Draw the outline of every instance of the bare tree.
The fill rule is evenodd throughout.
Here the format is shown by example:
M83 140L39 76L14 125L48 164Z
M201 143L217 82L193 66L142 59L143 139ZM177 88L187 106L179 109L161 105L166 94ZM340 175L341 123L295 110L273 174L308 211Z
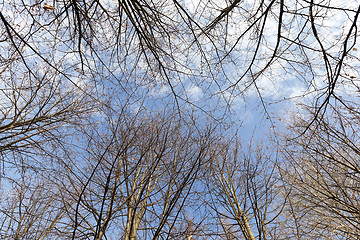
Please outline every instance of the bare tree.
M46 71L42 76L34 76L29 73L23 73L22 79L16 74L1 78L3 86L1 90L1 114L2 112L0 131L1 136L0 140L1 144L0 151L2 152L24 148L40 144L39 136L49 134L54 129L71 124L75 118L78 123L85 111L91 111L91 102L83 94L79 93L71 87L68 89L57 79L57 75L53 75ZM45 139L42 141L47 141L50 139Z
M34 224L40 225L45 218L42 214L47 214L46 206L56 217L52 223L48 217L49 225L46 236L53 239L61 238L78 239L133 239L144 238L161 239L170 236L186 236L186 230L176 228L184 217L183 211L192 195L193 186L201 167L209 157L208 153L213 127L203 126L204 130L200 130L199 126L188 124L175 114L168 113L160 114L134 113L124 108L120 115L110 114L103 118L97 119L102 123L82 128L79 142L75 145L76 141L64 142L64 149L57 148L56 153L50 152L43 152L43 159L52 159L55 164L51 167L46 168L38 175L40 179L45 179L51 186L41 185L43 192L53 192L48 198L44 198L44 210L37 213L37 217L33 219ZM27 182L24 178L24 182L17 181L19 185L31 194L38 193L26 186ZM14 208L4 208L3 212L5 221L12 221L7 212ZM26 206L33 208L41 203L37 201L29 201ZM26 230L25 224L18 223L22 231ZM34 232L35 236L42 236L42 231ZM20 198L17 194L14 198Z
M88 90L91 85L82 87L89 92L87 94L65 81L62 75L34 61L25 66L20 59L28 55L22 46L18 52L11 48L7 49L9 54L1 55L0 90L0 120L1 192L3 199L0 216L3 222L0 232L1 238L8 239L49 239L56 231L55 224L59 222L66 212L62 207L64 203L59 202L59 189L43 176L54 170L63 162L55 157L49 158L47 152L54 156L54 152L67 138L72 137L76 127L81 127L85 118L94 112L95 102L89 95L93 90Z
M276 182L277 170L276 157L269 155L268 157L265 150L260 147L254 149L251 145L246 149L241 146L237 137L225 141L222 139L215 145L214 156L209 164L207 171L207 183L206 183L208 195L206 198L205 203L207 210L215 221L209 231L209 235L219 236L224 239L274 239L281 236L281 231L277 221L278 216L282 213L283 200L279 195L279 190Z
M349 120L357 119L357 106L343 99L339 91L359 90L357 79L360 67L357 49L359 2L298 0L230 1L168 1L125 0L113 1L55 0L51 2L19 0L4 1L0 8L0 150L3 174L2 190L7 191L11 186L14 202L1 209L3 224L0 233L5 238L68 238L73 239L146 238L238 238L253 239L278 238L288 231L292 238L322 238L331 234L345 238L357 237L357 151L356 124ZM225 138L227 128L220 124L231 124L232 111L240 97L262 107L266 116L271 119L268 103L280 102L301 96L311 105L311 114L306 115L310 120L298 120L302 125L296 129L297 136L290 138L284 152L288 162L278 162L276 156L258 149L242 150L237 139ZM293 163L294 169L287 168L285 163ZM341 225L344 218L351 227ZM314 215L304 214L313 208ZM283 185L278 182L282 178L286 180ZM279 175L277 169L286 170ZM310 228L312 235L305 235ZM286 212L282 211L286 201ZM336 114L333 121L330 114Z
M7 186L6 188L2 190L0 217L1 221L0 232L1 239L55 239L54 236L58 236L58 229L56 226L60 225L66 215L66 208L64 208L64 203L59 202L59 195L61 194L58 188L50 182L45 179L33 174L33 171L24 170L19 178L16 179L12 178L8 179ZM4 184L4 179L2 181Z
M314 125L304 134L296 137L309 123L302 118L297 118L291 127L295 130L293 134L289 136L284 152L287 159L288 167L284 169L290 193L289 198L289 214L295 216L295 221L298 227L294 233L298 239L359 239L359 173L359 137L358 133L359 125L359 117L358 106L353 103L347 102L346 106L336 104L331 106L331 111L321 119L317 119ZM311 109L307 109L309 114L317 114Z
M154 92L162 92L160 99L164 100L168 95L181 113L189 105L210 114L221 110L224 106L227 111L241 94L258 95L259 101L266 111L266 103L285 98L306 95L315 92L317 113L314 117L321 115L326 109L330 100L334 97L335 88L357 76L358 58L356 57L357 21L360 10L358 2L336 2L328 0L320 3L313 1L277 1L273 0L256 2L232 1L199 1L195 3L188 1L149 1L141 0L131 1L103 2L95 0L89 1L55 1L46 4L42 1L30 2L13 0L4 5L0 13L3 35L2 44L9 49L30 69L34 58L48 68L66 76L68 82L76 85L69 75L80 72L99 84L103 82L114 84L117 88L122 89L122 98L138 95L149 94L154 98ZM51 57L55 52L58 58L72 58L73 67L66 67ZM151 90L146 91L138 86L145 86ZM45 32L46 47L42 47ZM10 16L17 16L22 21L13 18ZM201 93L199 98L193 93ZM345 72L350 68L352 72Z

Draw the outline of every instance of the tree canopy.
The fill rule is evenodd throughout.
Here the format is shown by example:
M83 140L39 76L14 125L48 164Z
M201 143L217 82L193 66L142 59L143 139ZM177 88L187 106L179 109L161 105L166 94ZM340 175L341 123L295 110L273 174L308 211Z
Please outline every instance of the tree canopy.
M0 142L1 172L0 235L2 239L254 239L357 239L360 221L358 208L359 140L359 71L360 67L358 33L359 1L269 0L256 1L122 0L8 0L0 3Z

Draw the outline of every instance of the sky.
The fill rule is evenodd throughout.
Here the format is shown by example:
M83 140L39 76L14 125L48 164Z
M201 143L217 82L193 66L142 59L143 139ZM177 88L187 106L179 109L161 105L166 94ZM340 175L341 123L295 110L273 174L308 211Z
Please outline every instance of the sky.
M167 36L155 22L152 29L155 39L165 52L159 55L163 68L158 63L150 49L140 51L137 38L127 19L121 19L120 35L116 36L118 22L106 21L102 14L93 24L96 33L85 37L79 44L73 40L77 33L73 26L75 20L64 17L60 11L62 5L58 1L54 7L54 11L46 9L29 1L27 10L22 9L22 1L13 0L1 5L1 11L20 36L25 36L29 46L24 46L19 39L15 38L25 57L28 67L41 76L51 73L60 75L57 78L65 89L78 88L80 92L84 90L95 89L99 94L115 101L116 96L121 96L118 101L120 105L131 99L135 112L142 106L149 110L172 104L181 109L192 109L216 118L228 115L229 122L241 125L246 131L260 129L266 131L276 125L282 125L278 121L289 119L288 113L298 111L298 106L309 103L325 92L324 88L328 85L323 57L309 22L309 11L304 1L287 1L282 19L281 32L281 39L276 53L276 57L266 69L262 70L269 62L278 41L278 33L280 5L276 1L271 7L271 13L265 16L260 12L256 12L259 3L255 1L242 1L231 13L206 35L202 33L198 27L204 28L229 5L226 1L193 1L185 0L180 2L191 18L199 24L192 33L187 30L191 21L175 11L173 4L164 5L162 11L167 14L160 20L169 23L169 31L174 26L185 34L174 34ZM315 23L318 27L319 38L329 55L329 66L334 73L338 59L343 50L343 44L351 25L351 20L358 5L358 1L331 1L331 7L346 7L348 11L315 8ZM352 37L348 44L349 55L344 59L341 82L335 91L341 95L352 98L357 96L359 60L358 55L359 44ZM15 72L19 75L27 71L24 65L18 64L16 71L4 68L3 76ZM9 47L9 41L1 42L4 56L17 53ZM117 3L110 0L99 1L111 11L116 11ZM255 27L251 24L264 29L260 40L254 31L247 32L247 27ZM299 47L299 43L311 47ZM265 2L265 6L270 6L270 2ZM195 35L198 42L192 41ZM319 16L326 14L325 19ZM226 34L222 33L226 27Z
M117 14L117 1L100 1L108 10L112 18L92 8L93 18L90 24L83 20L84 35L79 43L79 35L75 26L76 18L66 16L62 2L55 2L53 10L44 9L43 4L32 1L10 0L0 4L0 11L17 33L13 38L23 57L21 60L6 35L5 28L1 24L0 49L1 62L0 105L10 115L2 122L11 121L16 109L11 103L19 96L18 104L25 107L28 97L33 93L30 87L36 79L45 79L40 92L46 94L49 86L56 85L58 95L54 95L53 102L69 94L89 97L95 102L119 112L125 104L134 115L142 111L152 113L170 109L184 115L192 111L200 126L214 120L228 126L229 131L237 131L246 145L251 140L260 141L274 133L285 131L293 114L302 114L302 105L320 105L326 97L330 71L333 76L336 71L355 12L359 5L359 1L331 1L331 6L346 7L346 11L321 7L313 9L318 40L314 35L307 1L286 1L281 24L279 24L280 3L275 1L267 15L257 9L260 1L241 1L228 17L223 19L211 29L206 28L228 7L228 1L195 1L185 0L180 2L188 15L174 6L174 2L166 1L153 3L161 7L162 15L149 23L139 23L151 41L144 43L136 34L136 29L126 16ZM355 102L359 95L360 46L355 36L351 34L346 49L349 53L343 62L335 93L339 96ZM92 113L91 119L105 124L106 111ZM9 67L5 60L15 56L16 60ZM12 93L6 89L12 87L20 90ZM328 53L325 62L321 47ZM265 1L265 8L269 6L271 1ZM278 41L279 26L282 38ZM23 8L23 3L28 4L27 8Z

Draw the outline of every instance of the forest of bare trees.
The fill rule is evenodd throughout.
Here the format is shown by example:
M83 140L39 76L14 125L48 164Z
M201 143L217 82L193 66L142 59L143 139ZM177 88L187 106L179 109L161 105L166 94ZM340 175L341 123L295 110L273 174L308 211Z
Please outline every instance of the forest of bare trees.
M0 2L0 239L94 239L98 240L175 239L194 240L217 239L332 239L360 239L360 84L359 80L360 52L358 25L360 10L360 1L312 0L213 1L123 0L8 0Z

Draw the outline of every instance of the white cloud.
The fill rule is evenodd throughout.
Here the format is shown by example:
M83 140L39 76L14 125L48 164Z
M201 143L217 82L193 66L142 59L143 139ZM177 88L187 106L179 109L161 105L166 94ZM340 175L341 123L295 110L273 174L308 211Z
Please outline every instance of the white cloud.
M196 101L200 100L203 97L204 93L203 95L203 90L199 87L195 85L193 85L189 87L186 92L187 92L188 97L192 100Z

